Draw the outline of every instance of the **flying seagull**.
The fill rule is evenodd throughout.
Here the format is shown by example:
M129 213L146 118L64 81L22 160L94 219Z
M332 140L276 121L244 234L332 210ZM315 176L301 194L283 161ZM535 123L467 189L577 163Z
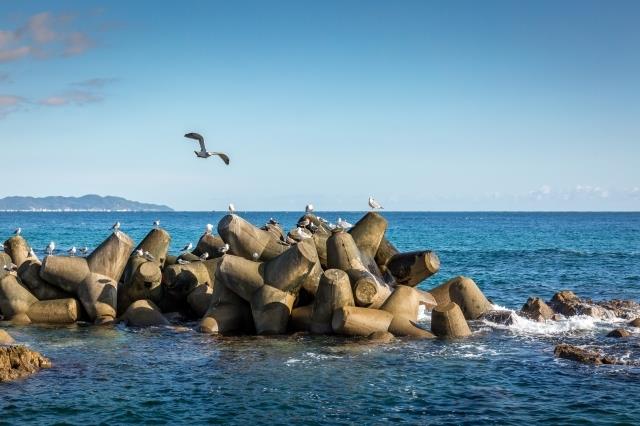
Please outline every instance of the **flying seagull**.
M373 210L378 209L384 209L384 207L372 197L370 195L368 202L369 205Z
M207 158L216 155L222 159L226 165L229 165L230 159L226 154L219 152L210 152L206 150L205 142L203 136L197 133L192 132L184 135L184 137L196 140L198 140L200 147L200 151L194 151L197 157L202 158Z

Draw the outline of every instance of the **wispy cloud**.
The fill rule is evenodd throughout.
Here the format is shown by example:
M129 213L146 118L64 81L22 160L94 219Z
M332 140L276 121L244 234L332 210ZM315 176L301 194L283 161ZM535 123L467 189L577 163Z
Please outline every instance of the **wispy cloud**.
M87 91L75 90L77 91L68 91L61 95L41 99L38 103L45 106L63 106L72 104L77 105L85 105L83 104L98 102L104 100L102 95Z
M94 78L85 80L72 83L73 86L85 87L90 88L96 88L94 89L102 88L117 81L117 79L113 78Z
M57 15L46 11L30 16L24 24L14 29L0 29L0 62L8 62L18 60L30 56L42 59L50 57L73 56L84 53L96 44L88 34L74 28L76 21L75 17L71 15Z
M19 109L26 101L25 99L19 96L11 95L4 95L0 94L0 118L4 118L7 115Z

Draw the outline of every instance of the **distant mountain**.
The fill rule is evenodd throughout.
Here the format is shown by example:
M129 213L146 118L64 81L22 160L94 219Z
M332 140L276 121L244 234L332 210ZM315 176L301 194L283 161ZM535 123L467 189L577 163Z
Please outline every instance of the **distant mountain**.
M33 197L11 196L0 199L0 211L174 211L170 207L163 205L150 204L127 200L121 197L92 195L87 195L79 197L65 197L61 196Z

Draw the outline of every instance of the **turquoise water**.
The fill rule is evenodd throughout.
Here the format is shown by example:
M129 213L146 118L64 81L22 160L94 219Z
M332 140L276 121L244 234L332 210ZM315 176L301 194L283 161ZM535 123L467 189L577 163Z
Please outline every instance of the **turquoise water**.
M524 320L508 327L482 322L473 323L474 336L457 342L399 340L382 347L344 338L295 336L274 338L245 337L219 338L197 334L190 323L181 328L136 329L81 326L59 328L31 326L7 328L14 337L51 357L54 367L28 379L0 385L1 424L65 422L69 424L170 423L381 423L397 421L425 424L519 424L537 422L552 424L638 424L640 420L640 368L627 366L586 366L554 358L553 349L558 342L593 345L629 359L640 359L640 333L622 342L603 337L618 324L578 318L544 326ZM442 264L441 271L420 286L427 289L452 276L462 274L473 277L493 303L516 310L532 294L548 299L559 289L571 289L581 296L603 299L618 298L640 299L640 213L384 213L389 221L389 238L402 250L426 248L437 250ZM0 237L7 237L14 228L21 225L25 237L41 252L52 238L62 250L74 245L94 247L108 235L110 225L118 219L124 231L139 241L158 217L173 237L172 247L175 251L190 241L196 242L206 223L217 223L222 213L0 213ZM273 216L290 227L301 213L243 213L244 217L258 225ZM362 213L319 214L332 219L339 215L354 223ZM422 321L428 327L428 314Z

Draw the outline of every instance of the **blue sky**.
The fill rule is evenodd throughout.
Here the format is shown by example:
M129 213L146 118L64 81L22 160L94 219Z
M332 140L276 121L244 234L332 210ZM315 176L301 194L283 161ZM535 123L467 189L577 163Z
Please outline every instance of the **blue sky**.
M5 1L0 4L0 152L3 182L0 195L117 195L141 201L164 203L181 210L222 210L231 201L242 210L295 210L312 201L321 210L364 210L370 194L391 210L640 210L640 3L632 1L438 2L423 1L257 2L177 2ZM233 161L228 168L216 158L201 160L194 157L195 144L181 136L191 130L204 134L210 149L227 151Z

